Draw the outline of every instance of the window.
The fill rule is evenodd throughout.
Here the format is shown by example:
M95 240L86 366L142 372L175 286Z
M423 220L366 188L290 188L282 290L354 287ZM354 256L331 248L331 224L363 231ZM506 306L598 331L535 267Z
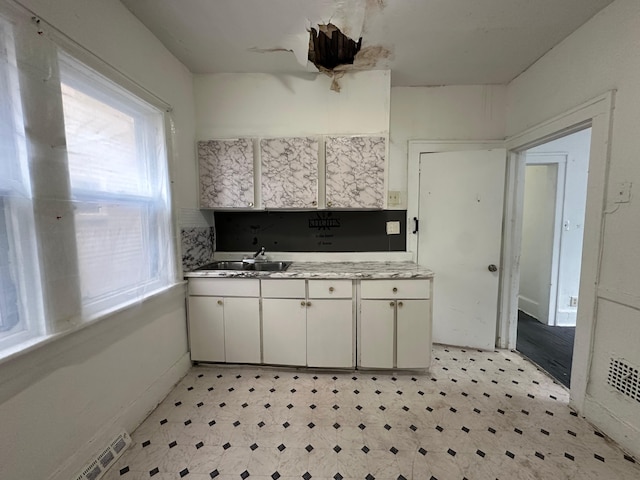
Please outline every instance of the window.
M0 110L0 350L13 346L40 334L43 330L43 323L40 282L37 267L37 252L33 236L34 224L30 184L27 168L24 126L21 106L16 55L12 32L12 25L4 19L0 17Z
M45 335L62 332L126 306L174 284L176 278L168 177L164 111L138 97L63 51L59 45L98 66L100 62L66 40L33 24L30 13L1 3L0 8L0 359L38 341ZM158 105L163 104L103 64L102 69Z
M75 210L74 219L83 314L92 315L139 297L141 293L159 288L170 283L173 277L172 255L168 255L170 251L170 212L167 188L166 158L164 144L163 114L66 55L61 55L60 72L71 195Z

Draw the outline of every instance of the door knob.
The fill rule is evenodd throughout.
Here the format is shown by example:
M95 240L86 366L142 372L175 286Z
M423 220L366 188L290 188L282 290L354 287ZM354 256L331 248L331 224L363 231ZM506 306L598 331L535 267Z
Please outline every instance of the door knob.
M496 265L492 264L491 264L488 266L488 270L491 272L496 272L497 270L498 269Z

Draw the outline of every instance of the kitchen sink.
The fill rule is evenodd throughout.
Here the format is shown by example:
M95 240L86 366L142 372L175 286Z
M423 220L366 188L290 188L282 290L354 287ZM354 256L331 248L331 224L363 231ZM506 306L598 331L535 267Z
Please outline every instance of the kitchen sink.
M253 266L256 271L286 271L291 264L291 262L273 261L268 261L264 262L256 262Z
M291 262L274 261L256 261L255 263L251 263L240 261L216 261L198 268L197 271L215 270L217 271L222 270L245 271L286 271L291 264Z
M241 261L217 261L198 268L199 271L206 270L252 270L252 264L246 264Z

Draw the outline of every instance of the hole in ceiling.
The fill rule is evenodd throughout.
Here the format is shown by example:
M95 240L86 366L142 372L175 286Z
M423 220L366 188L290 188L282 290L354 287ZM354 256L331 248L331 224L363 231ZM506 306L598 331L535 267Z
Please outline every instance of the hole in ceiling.
M340 65L353 65L356 54L360 51L362 43L362 37L359 38L357 42L342 33L339 28L330 23L326 25L318 25L318 29L312 28L310 32L309 48L308 59L320 70L331 70Z

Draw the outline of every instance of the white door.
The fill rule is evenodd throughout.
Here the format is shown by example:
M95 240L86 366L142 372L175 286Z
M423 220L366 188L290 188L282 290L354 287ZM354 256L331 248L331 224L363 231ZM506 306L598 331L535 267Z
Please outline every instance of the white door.
M224 319L225 353L226 362L235 363L261 363L260 346L260 321L259 298L228 297L224 299Z
M466 151L420 154L420 182L418 262L435 271L433 302L433 342L438 343L487 349L495 348L499 277L505 178L506 152L503 148L484 151Z
M311 367L322 367L345 368L353 367L353 304L351 299L336 299L332 300L311 300L307 310L307 365Z
M370 368L394 368L394 330L395 300L373 300L361 299L360 350L360 361L359 365Z
M429 316L429 300L397 300L397 368L425 368L429 367L431 360L431 322Z
M302 299L263 299L263 355L264 363L270 364L306 366L306 301Z
M188 305L189 335L189 339L191 358L194 361L225 362L224 330L224 313L223 298L219 297L197 296L190 296Z

